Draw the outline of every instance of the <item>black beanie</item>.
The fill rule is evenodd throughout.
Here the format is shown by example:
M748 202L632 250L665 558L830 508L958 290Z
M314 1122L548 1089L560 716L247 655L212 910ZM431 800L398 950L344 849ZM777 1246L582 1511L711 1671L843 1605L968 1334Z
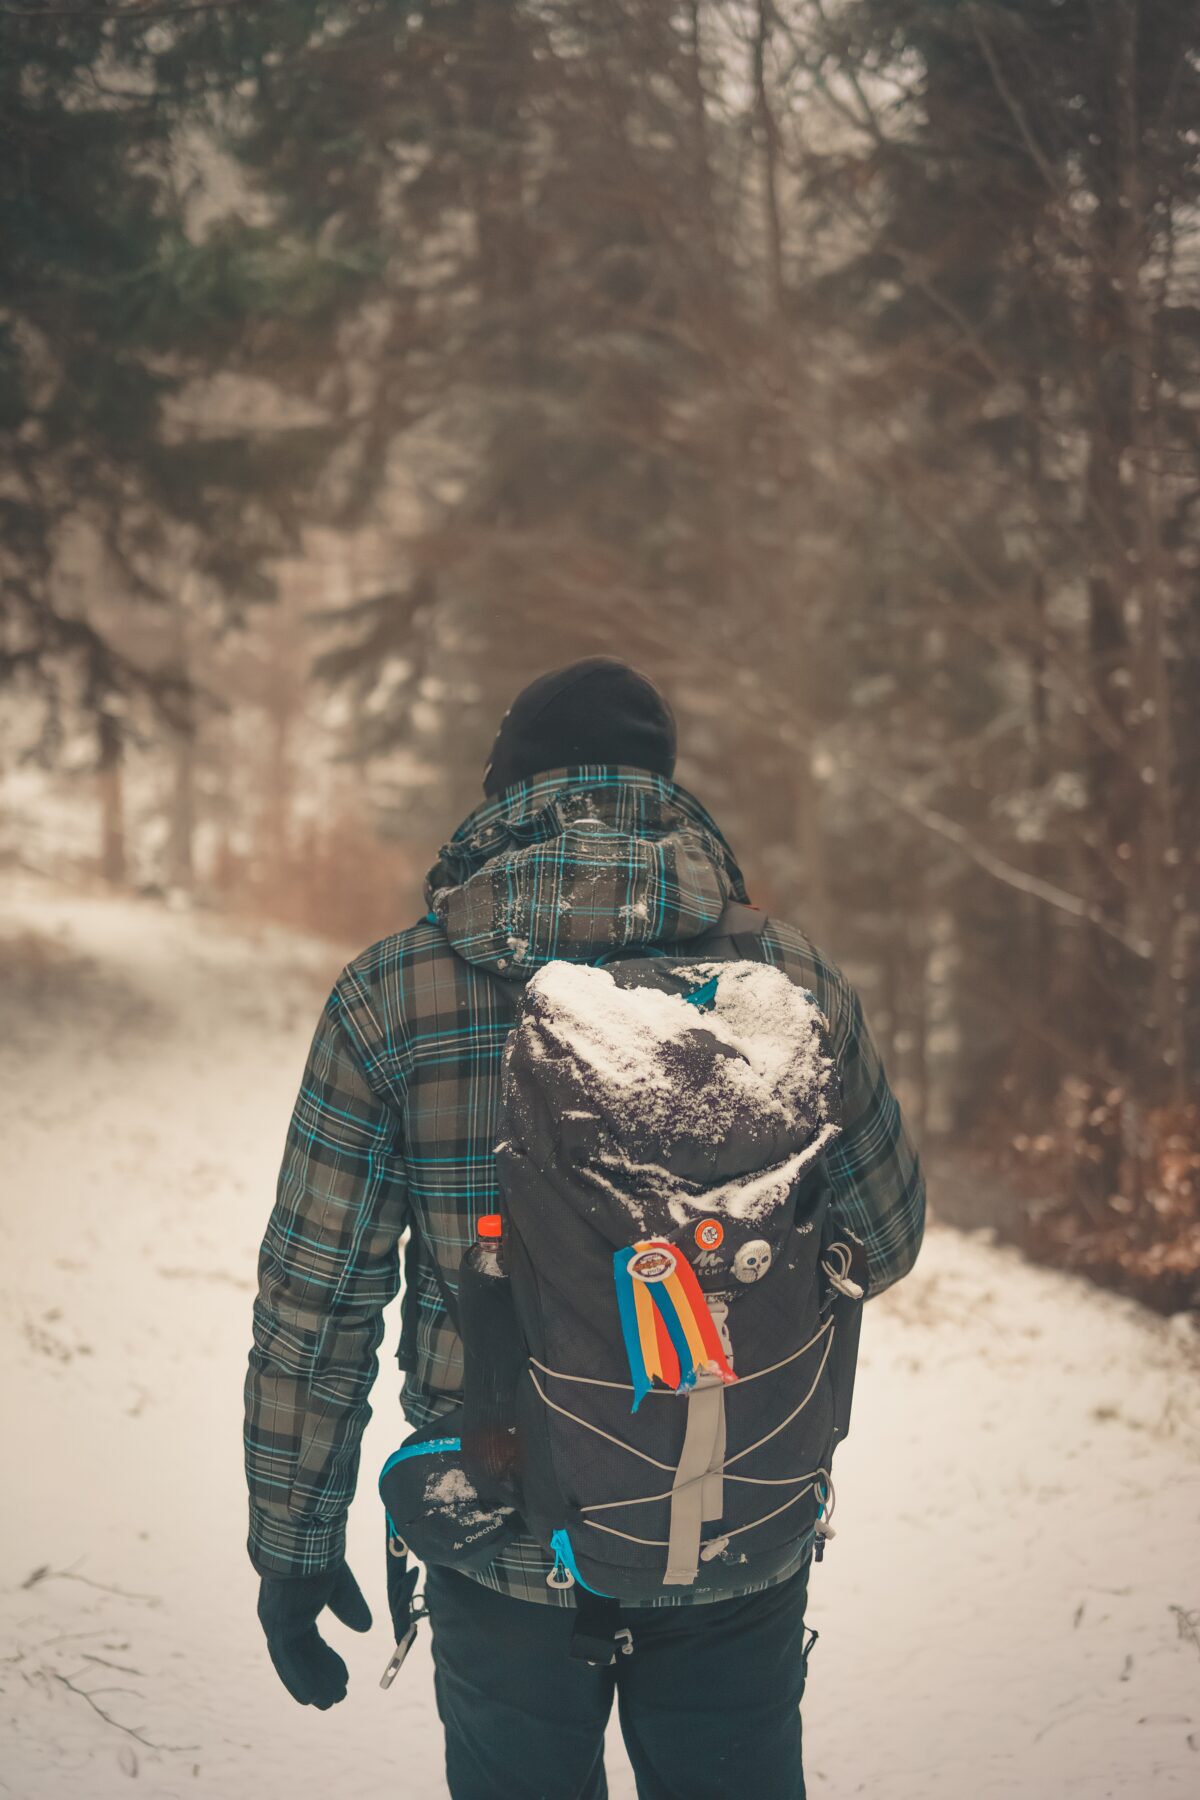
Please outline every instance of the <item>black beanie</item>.
M624 764L672 777L675 763L676 727L669 705L651 681L618 659L596 655L540 676L516 697L501 722L483 778L484 794L491 798L513 784L550 769L583 764Z

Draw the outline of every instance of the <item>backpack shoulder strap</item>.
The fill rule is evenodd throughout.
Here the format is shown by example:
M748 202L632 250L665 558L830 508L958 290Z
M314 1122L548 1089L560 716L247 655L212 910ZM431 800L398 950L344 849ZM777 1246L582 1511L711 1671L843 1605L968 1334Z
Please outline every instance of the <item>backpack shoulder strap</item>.
M699 939L687 945L689 956L694 950L715 953L728 959L760 960L756 945L768 923L767 916L756 908L731 899L727 901L720 917L712 928Z
M419 1223L415 1219L410 1221L408 1242L405 1249L405 1304L401 1343L402 1355L406 1349L411 1353L415 1347L415 1335L417 1324L417 1312L418 1270L427 1270L434 1280L445 1310L455 1331L459 1331L459 1322L457 1302L434 1251L424 1243ZM406 1336L411 1321L411 1338ZM402 1362L400 1366L407 1369L410 1365Z

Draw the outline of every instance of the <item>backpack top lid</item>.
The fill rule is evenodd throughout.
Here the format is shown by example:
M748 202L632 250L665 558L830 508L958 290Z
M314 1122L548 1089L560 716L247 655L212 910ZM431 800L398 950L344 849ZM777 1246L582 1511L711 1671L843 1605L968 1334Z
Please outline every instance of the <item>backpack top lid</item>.
M772 1196L818 1158L840 1132L840 1087L824 1018L812 994L766 963L738 961L671 962L637 959L603 967L552 961L530 978L518 1027L509 1040L509 1098L519 1107L521 1090L542 1092L563 1116L590 1123L587 1160L622 1176L637 1172L643 1188L660 1170L676 1195L693 1184L706 1188L757 1173L759 1182L741 1182L724 1202L744 1217Z

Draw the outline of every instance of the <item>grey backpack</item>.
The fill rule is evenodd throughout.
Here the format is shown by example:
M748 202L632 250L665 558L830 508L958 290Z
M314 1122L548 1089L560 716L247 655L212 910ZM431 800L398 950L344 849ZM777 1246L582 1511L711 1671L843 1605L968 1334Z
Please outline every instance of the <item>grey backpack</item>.
M742 955L762 916L740 907L728 908L720 935L685 957L632 957L602 967L553 961L529 979L505 1055L503 1138L498 1148L505 1256L524 1363L515 1391L516 1504L528 1529L556 1554L555 1582L634 1603L678 1587L720 1595L782 1574L828 1529L833 1448L846 1431L866 1270L864 1249L832 1215L825 1155L840 1133L840 1088L823 1018L812 995L768 963Z

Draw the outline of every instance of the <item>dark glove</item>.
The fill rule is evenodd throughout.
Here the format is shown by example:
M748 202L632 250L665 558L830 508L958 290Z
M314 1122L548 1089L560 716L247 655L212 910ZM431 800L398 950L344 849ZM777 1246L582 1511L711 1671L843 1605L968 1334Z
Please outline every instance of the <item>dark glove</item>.
M319 1635L315 1622L326 1605L340 1622L357 1631L366 1632L372 1625L371 1612L348 1566L343 1562L328 1571L304 1577L262 1577L257 1611L274 1668L296 1702L326 1710L346 1697L348 1675L344 1661Z

